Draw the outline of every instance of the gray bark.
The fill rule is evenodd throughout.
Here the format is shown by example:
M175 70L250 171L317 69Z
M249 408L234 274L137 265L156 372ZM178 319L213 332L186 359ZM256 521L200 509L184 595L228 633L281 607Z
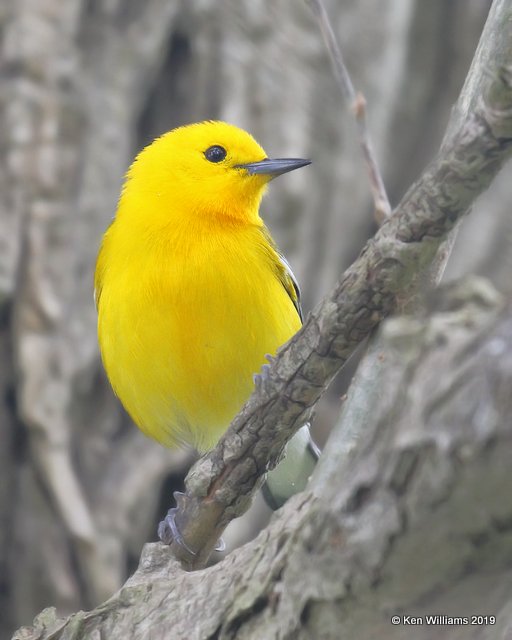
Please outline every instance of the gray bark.
M469 281L438 296L426 317L400 317L384 323L378 356L381 374L379 389L364 407L368 420L347 458L338 447L347 441L344 430L335 430L314 480L312 491L295 496L254 541L232 552L226 560L203 572L184 573L163 544L146 545L138 571L112 599L90 613L79 612L67 620L57 620L54 609L43 612L31 628L20 631L15 639L141 638L186 640L286 638L294 639L411 638L411 626L390 624L392 615L424 617L430 614L458 616L495 615L496 624L414 627L414 639L505 638L512 622L510 569L511 547L510 466L512 459L512 310L485 281Z
M91 281L95 255L101 234L113 215L122 174L135 150L153 136L186 121L218 116L249 128L272 155L311 155L315 161L310 175L275 183L265 205L266 219L299 274L307 308L316 303L359 250L371 228L370 200L351 121L343 114L320 37L308 11L297 2L201 1L110 1L4 0L0 17L2 25L1 127L0 216L0 617L0 638L31 618L43 607L54 603L61 614L96 605L118 589L126 577L128 564L153 533L160 487L166 475L181 473L190 456L166 451L141 437L121 412L107 385L98 360ZM435 149L477 41L489 3L478 1L362 0L327 3L356 84L367 96L371 126L392 197L395 202ZM502 286L507 283L510 255L508 173L504 172L497 189L476 207L480 217L456 253L452 274L477 269ZM327 418L337 404L320 411ZM236 529L226 537L240 540Z

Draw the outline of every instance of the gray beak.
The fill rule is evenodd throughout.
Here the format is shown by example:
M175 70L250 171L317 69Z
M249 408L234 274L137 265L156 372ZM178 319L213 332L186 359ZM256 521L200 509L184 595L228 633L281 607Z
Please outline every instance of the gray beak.
M249 175L268 175L273 178L285 173L311 164L311 160L307 159L287 158L270 159L266 158L263 160L247 164L235 165L235 168L242 168L246 170Z

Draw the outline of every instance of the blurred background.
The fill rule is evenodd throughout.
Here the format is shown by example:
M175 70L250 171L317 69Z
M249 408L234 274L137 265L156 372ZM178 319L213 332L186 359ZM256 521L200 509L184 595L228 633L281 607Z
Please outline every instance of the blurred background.
M329 289L375 231L368 185L352 121L335 84L319 30L305 2L282 0L0 0L0 555L0 640L50 604L63 613L94 606L112 594L135 567L143 543L156 539L155 530L194 457L193 451L168 451L138 433L114 397L102 369L98 353L92 279L100 237L114 214L123 175L136 152L158 135L179 125L204 119L224 119L249 130L271 156L312 157L313 166L273 182L263 206L264 217L301 283L306 313ZM325 0L356 87L366 95L372 135L392 204L396 204L437 149L467 71L490 5L490 0ZM509 165L465 221L446 274L450 279L472 271L489 277L499 289L510 288L512 220L508 210L512 195L512 171ZM350 376L350 368L334 385L318 409L315 429L318 442L324 442ZM255 535L269 515L260 501L247 516L233 524L226 537L229 548Z

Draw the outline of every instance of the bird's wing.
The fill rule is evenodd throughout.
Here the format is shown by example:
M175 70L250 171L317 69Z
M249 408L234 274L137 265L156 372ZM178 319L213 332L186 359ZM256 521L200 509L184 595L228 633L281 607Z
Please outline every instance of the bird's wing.
M297 280L288 261L282 254L278 252L279 259L284 268L283 272L281 275L281 280L299 315L301 321L303 321L303 317L300 299L301 297L301 291Z
M300 288L297 280L288 261L278 250L266 227L261 229L267 247L270 246L274 256L273 260L275 264L278 277L283 286L294 305L296 309L301 321L303 321L303 317L300 299L301 295Z

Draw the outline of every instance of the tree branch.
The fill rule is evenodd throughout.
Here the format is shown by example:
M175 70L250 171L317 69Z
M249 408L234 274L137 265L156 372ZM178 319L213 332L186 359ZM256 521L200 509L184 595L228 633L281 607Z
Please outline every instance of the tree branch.
M203 566L229 521L243 513L266 471L277 464L286 442L308 418L314 405L331 379L345 363L356 347L377 325L383 318L401 308L416 295L424 273L437 257L438 249L481 192L486 189L512 151L512 24L510 2L499 0L494 5L482 38L488 38L488 47L495 47L497 54L491 66L477 68L475 85L484 91L472 110L464 114L443 144L440 153L423 175L409 190L393 215L367 244L359 257L345 273L330 294L306 320L302 329L282 350L261 377L254 393L216 448L197 462L186 479L186 495L182 498L176 520L187 546L194 554L178 544L172 544L173 553L190 569Z
M254 541L234 551L222 562L203 572L183 572L163 544L146 544L138 571L116 595L92 612L80 612L60 621L50 608L37 617L32 628L21 629L13 640L83 640L99 637L111 640L163 640L171 635L176 640L294 637L330 638L351 637L409 638L409 629L391 627L391 616L443 613L449 615L489 614L498 618L492 632L506 629L512 619L507 607L510 590L510 465L512 461L512 408L510 392L512 381L512 311L488 285L465 283L436 301L438 312L428 319L399 317L383 326L381 392L370 397L372 419L343 465L329 457L315 480L316 499L310 492L295 496ZM460 627L443 627L443 638L454 640L460 637Z

